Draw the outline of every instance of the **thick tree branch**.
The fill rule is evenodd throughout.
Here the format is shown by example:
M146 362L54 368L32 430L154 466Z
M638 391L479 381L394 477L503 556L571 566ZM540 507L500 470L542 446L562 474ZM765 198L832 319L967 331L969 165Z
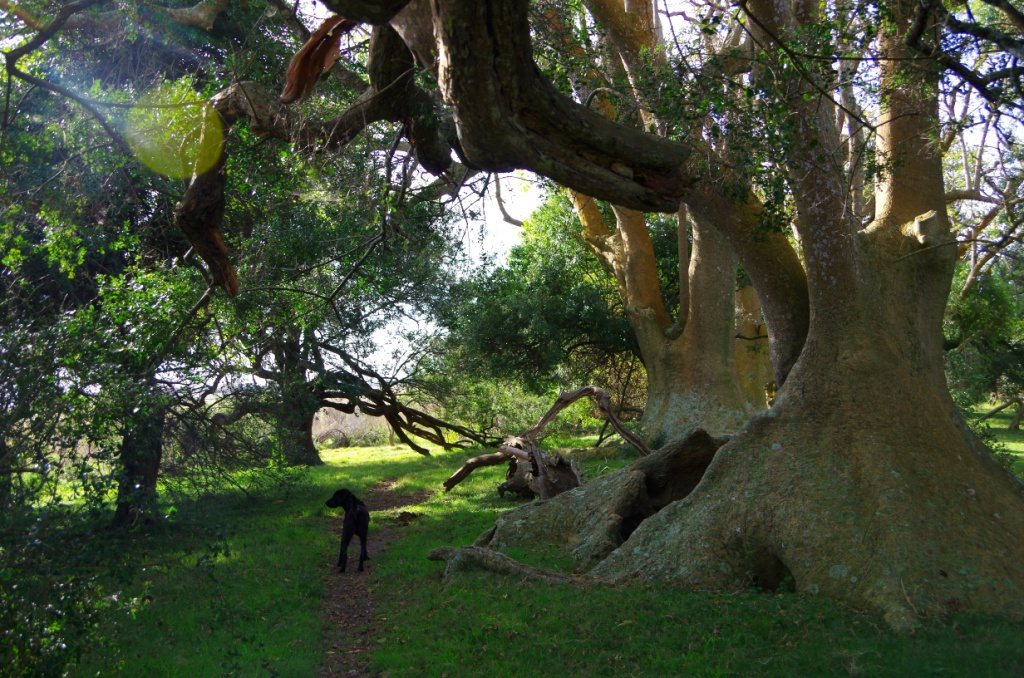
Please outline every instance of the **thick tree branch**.
M435 4L435 28L439 41L439 79L446 101L453 106L465 154L472 162L493 172L527 168L585 195L643 211L675 212L683 199L695 214L725 233L758 290L773 339L772 360L780 385L803 347L809 315L806 277L793 248L781 234L763 233L752 194L742 189L735 199L735 189L712 151L695 141L679 142L666 140L615 123L559 94L542 78L533 62L525 0L488 0L475 3L439 0Z
M946 202L949 203L960 201L976 201L994 204L1001 204L1000 200L986 196L979 190L974 189L959 189L946 191Z
M363 23L368 23L376 25L385 25L408 4L411 0L321 0L322 4L332 11L347 18Z
M456 121L467 159L484 169L497 172L521 168L539 173L575 190L641 211L675 212L685 189L697 179L695 169L686 165L692 154L689 147L616 124L559 94L540 74L533 61L526 1L522 0L492 0L470 3L453 0L439 0L434 4L436 33L439 39L439 80L444 98L456 109Z

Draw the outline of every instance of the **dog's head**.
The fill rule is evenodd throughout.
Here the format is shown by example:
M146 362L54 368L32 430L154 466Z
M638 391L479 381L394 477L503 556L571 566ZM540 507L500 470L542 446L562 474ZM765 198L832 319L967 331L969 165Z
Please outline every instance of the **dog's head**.
M327 507L334 508L342 508L346 511L357 505L359 501L352 492L346 489L340 489L334 493L332 497L325 502Z

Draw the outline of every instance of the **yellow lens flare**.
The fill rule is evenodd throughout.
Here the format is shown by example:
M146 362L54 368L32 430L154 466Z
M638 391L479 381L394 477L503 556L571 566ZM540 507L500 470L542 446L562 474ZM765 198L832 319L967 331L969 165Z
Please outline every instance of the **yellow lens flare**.
M177 178L187 178L206 172L216 164L222 152L223 132L220 116L208 103L198 97L186 83L180 81L154 87L141 97L128 114L126 134L129 145L140 162L158 173Z

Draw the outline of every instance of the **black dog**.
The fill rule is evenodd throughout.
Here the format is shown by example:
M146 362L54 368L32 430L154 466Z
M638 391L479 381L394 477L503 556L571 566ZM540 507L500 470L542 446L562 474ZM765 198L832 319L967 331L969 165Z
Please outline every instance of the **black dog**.
M347 551L353 536L358 535L361 545L358 571L364 571L364 560L370 559L366 546L370 516L368 509L363 502L347 489L340 489L326 502L326 506L333 508L344 508L345 514L341 546L338 563L341 572L345 572L347 563Z

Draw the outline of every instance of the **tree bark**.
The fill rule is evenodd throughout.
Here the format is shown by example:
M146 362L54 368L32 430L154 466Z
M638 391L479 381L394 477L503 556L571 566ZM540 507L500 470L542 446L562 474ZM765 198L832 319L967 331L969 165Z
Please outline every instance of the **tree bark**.
M769 390L774 391L773 375L768 354L768 334L756 292L752 285L746 285L736 291L736 317L735 332L737 340L735 347L736 380L739 386L746 405L756 411L764 410L768 405L766 401Z
M164 427L166 412L163 407L152 408L144 407L132 416L122 438L119 453L120 472L117 503L113 523L114 528L128 528L134 526L154 504L156 497L156 488L162 456Z
M714 228L695 220L693 227L693 249L689 264L689 288L688 317L680 320L684 330L677 338L667 337L663 328L653 326L647 317L639 314L634 320L648 376L648 396L642 421L644 433L656 448L671 439L683 437L696 428L705 429L713 435L728 435L739 429L748 418L735 377L734 350L734 289L736 274L736 259L724 238Z

